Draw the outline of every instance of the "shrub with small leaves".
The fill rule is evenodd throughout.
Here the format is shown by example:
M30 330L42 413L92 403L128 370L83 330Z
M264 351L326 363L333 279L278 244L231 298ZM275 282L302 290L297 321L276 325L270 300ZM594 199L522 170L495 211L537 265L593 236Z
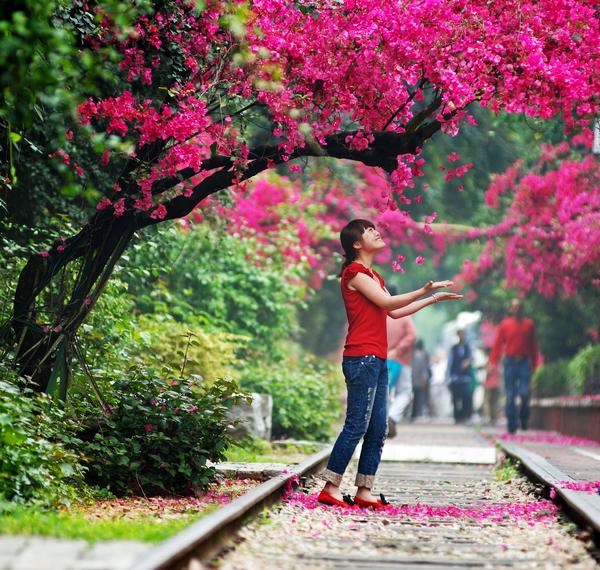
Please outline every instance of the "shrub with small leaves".
M533 379L533 383L534 393L536 397L551 397L572 395L572 389L571 384L569 381L569 361L566 359L561 359L554 362L546 364L535 372Z
M237 380L239 363L237 357L237 350L248 342L247 337L216 330L208 330L204 327L178 322L168 315L158 315L142 316L139 320L140 356L147 359L148 354L161 365L176 368L185 375L200 375L206 383L211 384L219 378L229 377Z
M338 398L341 384L336 373L337 368L325 361L307 357L300 361L289 360L277 362L256 363L245 371L241 384L242 388L249 391L270 394L273 398L273 409L272 430L275 437L283 436L301 439L324 441L329 439L333 422L339 415L340 409Z
M60 440L69 438L67 434L60 434L67 424L61 411L50 403L46 397L34 393L17 385L16 380L9 372L0 369L0 501L10 501L22 503L32 503L44 506L70 503L85 492L83 477L83 469L76 454L67 448Z
M569 365L569 371L575 392L578 395L600 393L600 344L586 346L577 353L571 361Z
M88 481L94 485L107 488L116 495L142 493L146 495L162 493L186 494L205 487L214 480L215 470L206 463L210 460L214 462L222 460L230 441L228 433L228 408L243 397L234 382L227 380L217 380L210 386L198 385L190 379L166 377L153 370L138 367L131 370L128 375L114 382L110 391L110 402L104 416L87 422L91 426L95 421L98 428L81 434L80 450L83 454L88 468Z

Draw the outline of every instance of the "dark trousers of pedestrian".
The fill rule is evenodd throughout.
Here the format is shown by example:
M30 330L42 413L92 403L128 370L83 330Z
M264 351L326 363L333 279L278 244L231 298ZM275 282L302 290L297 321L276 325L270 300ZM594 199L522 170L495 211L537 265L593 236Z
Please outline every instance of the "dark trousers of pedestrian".
M413 419L424 416L425 409L427 396L427 387L413 387L413 405L411 417Z
M459 423L467 420L470 418L472 411L472 394L470 390L469 382L451 382L450 387L452 398L454 417L455 422Z
M505 357L504 362L504 380L506 403L505 409L507 420L507 426L509 433L515 433L517 429L517 414L519 418L521 427L524 430L528 429L531 378L531 367L529 358L525 357ZM519 399L519 406L517 410L517 396Z

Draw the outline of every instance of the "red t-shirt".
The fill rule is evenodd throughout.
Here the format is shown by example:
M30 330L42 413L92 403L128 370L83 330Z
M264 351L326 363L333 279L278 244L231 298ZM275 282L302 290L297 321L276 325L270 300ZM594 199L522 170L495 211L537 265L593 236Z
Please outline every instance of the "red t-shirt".
M527 318L517 319L511 316L504 319L500 324L498 328L497 335L490 357L490 362L495 365L503 355L511 357L528 357L533 367L537 365L539 356L534 323L531 319Z
M363 356L373 354L383 359L387 359L387 332L386 328L387 310L381 308L374 304L358 291L349 289L347 285L358 273L363 273L371 277L375 276L379 280L381 287L385 287L384 281L378 273L369 269L357 262L353 262L343 270L341 278L341 289L349 324L348 332L345 345L344 356Z

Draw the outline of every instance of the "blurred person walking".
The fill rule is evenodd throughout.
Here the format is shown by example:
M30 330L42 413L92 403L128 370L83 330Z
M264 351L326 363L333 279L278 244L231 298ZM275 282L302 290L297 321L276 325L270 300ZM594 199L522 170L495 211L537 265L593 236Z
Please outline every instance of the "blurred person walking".
M428 392L431 375L429 356L425 350L422 339L417 339L414 344L412 361L411 374L413 397L413 405L411 417L412 421L425 417L425 409L428 402Z
M490 366L489 360L488 362L484 384L484 412L488 424L493 426L496 425L498 418L499 407L501 395L501 374L499 366Z
M539 360L538 346L534 323L532 319L524 317L524 310L522 300L514 298L509 305L509 316L502 320L498 328L497 335L490 357L490 373L498 366L499 360L503 356L503 367L505 396L506 400L505 407L508 432L513 434L518 430L517 415L520 422L520 428L527 431L530 411L529 406L531 391L531 381L532 371L537 367ZM521 402L517 411L517 396Z
M471 418L472 410L471 373L472 355L471 350L465 339L465 331L461 329L457 331L458 341L451 349L448 360L447 371L452 398L454 419L456 423L462 423L467 421Z
M388 425L389 437L394 437L396 430L396 425L407 413L413 398L411 371L413 344L416 339L416 331L411 317L407 316L399 319L388 318L388 369L390 373L390 403L388 415ZM394 382L392 379L392 372L397 376Z
M452 406L450 393L446 381L447 358L444 350L440 348L434 352L430 366L431 372L431 378L429 384L429 405L432 418L444 418L449 417L452 413Z

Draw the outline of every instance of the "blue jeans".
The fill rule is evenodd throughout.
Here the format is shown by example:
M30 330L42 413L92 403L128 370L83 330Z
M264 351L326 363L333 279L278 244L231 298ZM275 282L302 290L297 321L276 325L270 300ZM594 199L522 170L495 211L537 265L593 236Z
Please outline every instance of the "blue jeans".
M338 486L360 440L364 437L355 484L363 487L372 488L381 457L383 446L387 432L387 412L388 372L386 360L373 355L356 357L344 357L342 365L348 392L346 417L343 428L334 445L327 467L322 476L328 481Z
M531 368L529 358L525 357L505 357L504 362L504 380L506 403L505 408L509 433L515 433L517 429L517 410L516 399L518 395L520 399L520 405L519 416L522 429L528 429L530 391L531 379Z

